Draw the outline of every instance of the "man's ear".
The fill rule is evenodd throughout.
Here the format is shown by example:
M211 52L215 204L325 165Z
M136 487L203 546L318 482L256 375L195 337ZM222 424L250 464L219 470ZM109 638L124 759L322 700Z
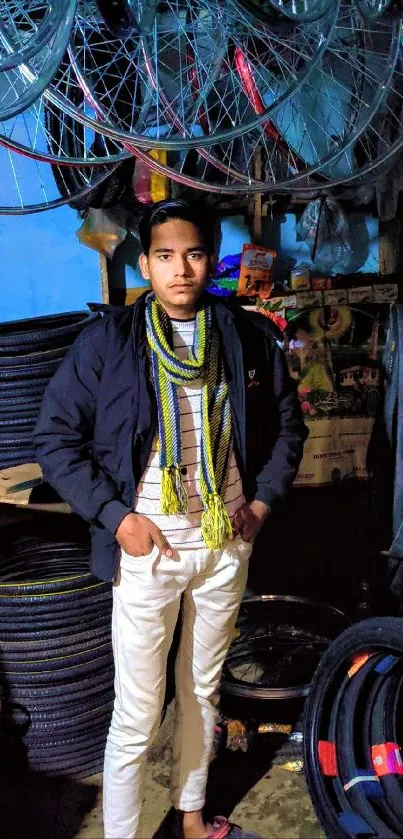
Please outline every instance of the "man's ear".
M139 265L142 276L144 280L149 281L150 281L150 275L148 258L146 254L142 253L141 253L139 257Z

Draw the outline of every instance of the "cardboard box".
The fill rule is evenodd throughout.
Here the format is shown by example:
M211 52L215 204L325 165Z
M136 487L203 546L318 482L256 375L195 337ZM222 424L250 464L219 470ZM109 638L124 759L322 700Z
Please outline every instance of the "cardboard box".
M348 301L348 296L347 289L334 289L330 290L324 291L324 306L336 306L347 305Z
M348 289L348 304L361 303L373 303L373 291L372 286L363 286L361 287L354 287Z

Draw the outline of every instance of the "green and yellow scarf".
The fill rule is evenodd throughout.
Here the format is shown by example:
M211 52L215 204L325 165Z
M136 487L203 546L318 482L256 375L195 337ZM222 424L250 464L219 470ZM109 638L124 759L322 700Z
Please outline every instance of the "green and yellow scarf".
M165 514L183 514L187 512L187 493L183 484L181 471L182 451L178 388L202 377L201 410L201 448L200 481L203 506L201 529L204 542L209 549L220 549L233 533L224 502L224 497L227 484L232 432L230 404L218 332L214 327L211 307L203 305L197 313L193 346L189 351L187 359L181 361L171 348L169 339L170 329L169 318L153 293L148 296L146 304L146 321L147 337L150 350L153 379L156 392L158 412L158 430L162 496L161 511Z

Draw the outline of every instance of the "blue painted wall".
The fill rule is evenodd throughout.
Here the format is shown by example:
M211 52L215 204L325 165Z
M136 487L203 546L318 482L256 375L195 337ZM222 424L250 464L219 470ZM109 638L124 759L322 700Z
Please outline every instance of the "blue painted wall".
M94 251L80 244L75 234L82 222L75 211L67 207L61 207L55 210L28 216L0 216L0 258L1 268L0 321L24 318L86 308L86 303L101 300L99 255Z
M0 216L0 248L1 270L0 321L86 308L87 302L101 300L99 258L96 252L80 244L75 234L82 223L76 212L65 206L53 211L22 217ZM280 253L279 266L286 273L294 262L309 261L309 250L305 244L296 241L295 216L287 215L282 221L266 219L264 225L264 242ZM351 220L353 232L354 267L349 270L378 271L377 247L378 221L357 213ZM142 284L136 264L139 247L133 236L118 250L113 265L114 284L132 287ZM220 257L242 251L242 244L251 240L243 217L235 216L223 219Z

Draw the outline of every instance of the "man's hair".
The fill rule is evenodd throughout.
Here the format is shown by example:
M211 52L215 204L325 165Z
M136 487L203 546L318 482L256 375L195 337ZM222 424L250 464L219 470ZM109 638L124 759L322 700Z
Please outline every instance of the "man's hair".
M145 211L139 225L139 234L143 252L148 255L150 248L153 227L163 224L171 220L178 219L191 223L197 228L207 249L209 255L214 253L215 239L215 230L213 214L211 208L207 208L200 205L193 205L184 200L178 199L167 200L161 201L149 206Z

